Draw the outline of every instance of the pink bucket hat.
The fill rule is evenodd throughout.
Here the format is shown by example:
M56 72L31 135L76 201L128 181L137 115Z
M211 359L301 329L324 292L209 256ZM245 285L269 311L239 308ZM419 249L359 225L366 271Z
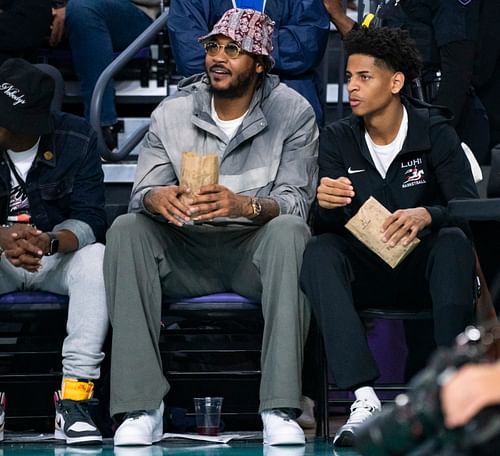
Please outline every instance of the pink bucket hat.
M199 38L198 41L203 42L215 35L222 35L232 39L236 43L245 51L252 54L264 56L267 72L271 69L274 64L274 60L271 55L273 49L272 40L274 21L267 15L252 9L244 9L234 8L226 11L219 21L215 25L210 33Z

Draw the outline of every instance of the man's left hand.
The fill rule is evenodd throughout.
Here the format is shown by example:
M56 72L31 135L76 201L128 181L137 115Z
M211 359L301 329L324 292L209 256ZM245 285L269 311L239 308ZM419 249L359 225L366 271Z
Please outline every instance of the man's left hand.
M14 248L10 249L5 252L6 256L13 265L17 267L21 267L31 272L35 272L39 270L41 266L41 257L48 251L49 245L49 238L47 234L37 230L35 231L24 231L16 240Z
M250 197L236 194L224 186L216 184L206 185L201 187L194 197L190 208L194 214L193 219L197 221L204 221L211 220L218 217L227 217L231 218L242 217L247 217L253 214Z
M401 242L405 246L412 242L420 231L430 224L432 220L429 212L424 207L420 207L416 208L402 209L396 211L385 220L380 231L383 233L383 241L388 243L391 248Z

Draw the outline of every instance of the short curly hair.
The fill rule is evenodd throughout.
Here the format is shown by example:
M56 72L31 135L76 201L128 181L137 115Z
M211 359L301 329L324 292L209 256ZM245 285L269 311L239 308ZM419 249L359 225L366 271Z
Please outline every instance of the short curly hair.
M414 40L410 36L406 30L388 27L372 28L362 27L351 31L347 34L344 40L344 44L347 56L355 54L362 54L374 57L376 60L381 61L391 70L403 73L406 80L405 85L414 79L419 77L422 67L422 61Z

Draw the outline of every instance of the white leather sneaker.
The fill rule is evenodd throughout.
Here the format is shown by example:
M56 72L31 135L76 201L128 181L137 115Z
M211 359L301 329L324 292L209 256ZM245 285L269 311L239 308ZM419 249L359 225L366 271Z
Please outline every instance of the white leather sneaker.
M123 422L116 431L114 437L114 442L115 446L136 445L150 445L161 440L163 435L163 421L164 405L161 401L160 408L153 410L131 412L127 414Z
M350 406L350 415L346 423L339 428L333 440L333 445L342 447L349 446L353 446L356 434L356 429L369 418L381 411L381 406L379 401L373 402L366 399L361 400L357 400Z
M272 409L268 410L265 410L260 414L263 422L263 443L266 445L305 445L305 436L303 431L300 426L283 411L279 409Z

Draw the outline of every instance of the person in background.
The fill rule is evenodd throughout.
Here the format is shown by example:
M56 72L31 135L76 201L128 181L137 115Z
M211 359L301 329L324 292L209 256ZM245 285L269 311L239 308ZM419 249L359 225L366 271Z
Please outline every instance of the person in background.
M89 119L91 99L96 82L104 70L114 60L114 53L123 50L139 36L152 22L160 10L160 0L72 0L68 2L64 0L57 0L57 7L54 11L54 18L51 36L51 42L53 46L57 45L66 32L70 43L74 67L80 83L84 106L85 117ZM113 84L111 82L105 90L102 102L101 124L106 144L111 151L116 148L119 125L116 109Z

